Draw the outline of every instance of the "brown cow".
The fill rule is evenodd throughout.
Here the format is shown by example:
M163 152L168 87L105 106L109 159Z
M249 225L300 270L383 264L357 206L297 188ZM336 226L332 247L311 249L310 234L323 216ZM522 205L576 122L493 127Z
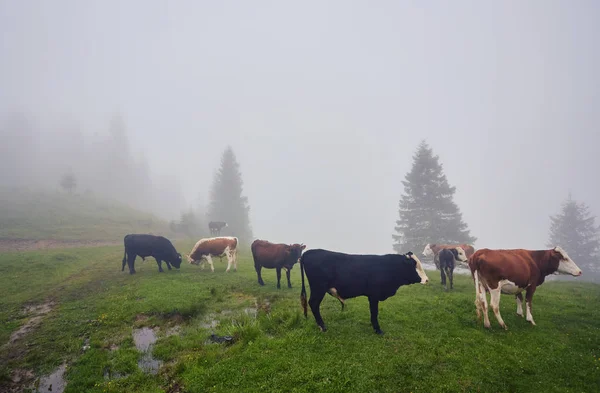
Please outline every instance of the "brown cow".
M548 250L529 250L519 249L501 250L479 249L469 260L469 266L474 280L476 292L476 298L475 302L478 319L480 319L482 310L484 317L484 325L487 329L491 327L488 315L488 309L486 291L490 292L490 302L494 313L501 327L508 329L499 312L500 293L516 295L517 309L517 315L523 317L522 303L523 299L521 292L526 290L526 320L535 326L531 311L533 294L538 286L542 285L547 275L554 274L568 274L579 277L583 272L573 261L562 248L558 246Z
M237 251L238 239L235 237L216 237L214 238L204 238L199 240L195 245L190 254L186 256L190 264L201 265L201 269L204 269L204 258L209 264L213 273L214 271L214 267L211 256L221 256L226 255L228 260L228 265L226 271L229 273L232 263L236 272L237 270Z
M439 253L442 249L450 249L460 247L464 250L467 258L474 254L475 250L474 250L473 246L466 244L459 244L455 245L445 244L427 244L424 249L422 255L426 257L430 257L433 256L435 265L437 270L440 270Z
M256 240L251 244L251 249L258 278L258 282L261 286L265 285L261 275L261 271L262 267L271 269L275 268L277 275L277 288L280 289L281 269L285 267L288 284L288 288L292 288L290 278L290 271L301 256L306 246L302 244L295 244L289 245L281 243L277 244L262 240Z

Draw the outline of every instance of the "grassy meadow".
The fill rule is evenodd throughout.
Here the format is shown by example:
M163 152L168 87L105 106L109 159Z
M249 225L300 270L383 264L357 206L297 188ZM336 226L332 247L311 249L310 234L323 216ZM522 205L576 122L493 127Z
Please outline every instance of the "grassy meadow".
M31 386L31 382L66 363L67 392L600 392L600 285L558 282L546 283L535 294L533 311L537 326L533 327L515 315L516 306L512 296L502 296L501 311L510 330L500 330L491 312L493 330L489 331L476 322L473 285L469 276L457 276L454 291L444 292L436 272L429 272L430 284L401 287L396 296L380 304L380 322L385 335L381 337L372 332L366 298L350 299L343 313L337 300L327 295L321 309L328 331L321 334L310 311L305 321L300 305L300 270L297 264L292 271L292 289L276 289L275 270L263 270L264 287L258 286L250 254L245 250L239 255L238 272L225 273L226 262L215 262L215 273L184 263L180 269L159 273L154 259L136 260L137 275L121 272L122 247L100 247L0 254L0 372L0 392L18 388L15 375L23 375L21 385ZM132 330L143 327L155 328L158 337L151 354L163 364L155 375L137 367L142 355L133 344ZM13 343L8 343L13 333L37 317L30 330ZM210 343L211 333L234 336L234 343ZM188 252L193 243L175 243L180 253ZM38 317L32 311L36 305L46 305L46 313Z
M42 240L51 239L55 241L69 241L114 242L117 233L116 240L121 241L125 233L159 233L167 236L172 235L168 223L151 214L133 209L128 206L115 202L88 195L77 194L69 195L59 191L55 192L36 190L0 188L0 239L15 239Z

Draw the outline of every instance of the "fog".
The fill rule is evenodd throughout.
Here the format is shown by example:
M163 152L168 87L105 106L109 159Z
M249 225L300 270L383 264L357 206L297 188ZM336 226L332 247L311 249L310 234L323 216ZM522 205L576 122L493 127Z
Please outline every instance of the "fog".
M29 147L18 132L2 140L4 154L19 154L22 165L2 169L0 183L9 184L35 166L48 171L28 177L36 184L56 187L58 174L67 170L80 171L81 189L98 180L102 161L119 168L118 157L147 174L148 190L124 179L119 192L129 194L129 203L170 218L200 200L207 202L212 177L225 147L231 144L240 164L254 235L258 238L352 252L390 253L403 180L419 142L425 139L439 156L450 184L458 188L454 198L479 247L545 248L551 216L570 192L599 214L600 75L600 3L594 1L412 2L278 2L54 1L0 1L0 128L13 121L25 123L35 143ZM110 142L112 122L121 120L128 146L120 156L104 155L90 157L92 146Z

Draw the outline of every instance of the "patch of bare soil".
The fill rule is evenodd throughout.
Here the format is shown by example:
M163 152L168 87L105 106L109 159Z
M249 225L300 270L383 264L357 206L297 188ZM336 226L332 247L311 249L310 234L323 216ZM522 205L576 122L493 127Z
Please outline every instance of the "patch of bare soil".
M95 247L106 246L119 245L123 242L111 241L77 240L58 240L46 239L42 240L26 239L12 239L0 238L0 252L16 252L42 250L46 249L65 248Z
M53 302L48 302L43 304L37 305L30 305L24 307L24 312L32 317L23 325L19 329L12 333L7 345L11 345L13 344L39 325L45 315L49 313L53 309L55 305Z

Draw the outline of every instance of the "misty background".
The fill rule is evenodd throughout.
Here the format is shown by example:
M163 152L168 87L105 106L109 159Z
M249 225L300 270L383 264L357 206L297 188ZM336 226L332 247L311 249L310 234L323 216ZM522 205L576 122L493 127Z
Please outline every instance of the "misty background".
M183 210L208 203L209 190L223 151L230 144L239 161L254 237L277 242L301 242L312 248L374 253L392 252L392 238L404 176L411 168L412 156L423 138L439 157L449 183L457 188L454 198L476 240L476 248L546 248L551 215L557 213L569 192L599 214L598 154L600 109L600 3L593 1L506 1L494 4L471 1L450 2L303 2L296 4L276 2L54 1L0 1L0 129L3 133L0 162L0 185L9 186L26 180L28 186L57 187L61 177L68 169L77 174L78 190L102 190L102 176L111 170L124 174L119 184L103 192L168 219L177 218ZM6 165L10 157L20 164L10 167Z

